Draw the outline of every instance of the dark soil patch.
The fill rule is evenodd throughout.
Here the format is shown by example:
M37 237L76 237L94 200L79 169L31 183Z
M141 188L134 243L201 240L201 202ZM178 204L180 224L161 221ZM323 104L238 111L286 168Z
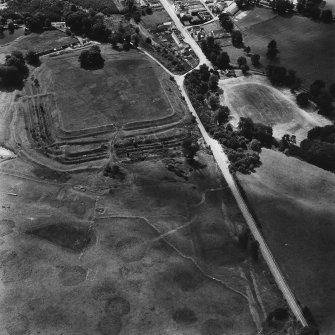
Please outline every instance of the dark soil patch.
M106 301L105 307L105 311L107 315L123 316L124 315L129 314L130 310L130 302L125 299L121 297L117 296L118 297L111 298Z
M85 280L87 271L83 268L79 266L68 266L63 268L59 274L59 278L61 282L62 285L67 286L73 286L77 285Z
M4 219L0 221L0 236L5 236L12 233L15 226L15 222L12 220L6 219Z
M200 331L201 335L222 335L224 332L223 328L219 320L214 319L210 319L206 321L201 325L201 329Z
M97 326L97 329L101 335L117 335L121 332L122 328L122 322L120 318L115 316L107 316L100 320L100 321Z
M111 297L116 293L116 289L114 283L111 282L106 280L99 286L94 287L92 290L92 294L94 299L97 300L105 300Z
M34 168L33 172L36 176L42 179L44 179L56 181L63 183L67 182L70 178L70 176L68 173L56 171L53 170L45 167Z
M183 308L175 311L172 318L173 318L174 321L179 324L191 324L197 321L197 318L194 312L191 310L187 308Z
M181 272L177 272L174 276L173 279L183 291L187 291L196 289L202 282L203 281L201 277L195 274L193 274L189 272L183 271L179 271Z
M13 318L6 323L6 329L9 335L22 335L27 334L27 333L29 329L29 321L27 317L23 315L18 315Z
M77 253L81 252L95 241L95 234L91 231L85 228L76 228L72 226L65 224L59 223L61 224L55 224L27 231L27 235L28 234L34 235L40 238L45 239L52 243L56 245L70 250Z
M141 239L136 237L127 237L122 239L117 243L115 247L119 256L126 262L130 262L137 261L141 260L145 255L147 250L147 245L144 240Z

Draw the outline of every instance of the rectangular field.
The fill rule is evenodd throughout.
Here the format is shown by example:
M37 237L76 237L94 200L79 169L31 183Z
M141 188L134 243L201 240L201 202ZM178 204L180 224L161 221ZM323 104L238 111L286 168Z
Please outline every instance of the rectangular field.
M76 55L60 57L48 60L43 67L40 76L44 81L49 79L51 83L48 90L55 91L58 106L64 129L71 131L113 124L123 125L130 122L155 120L170 115L173 111L160 79L156 72L156 65L137 52L129 52L122 57L104 54L105 64L103 69L91 71L80 68Z
M335 27L334 25L315 22L308 18L295 15L291 17L286 17L278 16L270 20L254 25L249 29L244 32L244 40L245 44L250 46L252 53L257 53L261 55L261 63L265 66L269 63L266 57L267 45L272 39L276 40L279 51L279 64L289 69L295 70L297 74L303 81L303 86L309 86L315 79L322 79L328 84L335 82L335 38Z

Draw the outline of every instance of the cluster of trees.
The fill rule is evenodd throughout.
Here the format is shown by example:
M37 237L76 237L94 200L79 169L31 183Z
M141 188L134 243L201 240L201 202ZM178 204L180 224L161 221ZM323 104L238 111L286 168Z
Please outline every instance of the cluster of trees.
M40 65L40 61L39 56L35 51L29 50L26 54L25 58L26 62L30 65L35 66L35 67Z
M5 60L5 64L0 65L0 79L2 83L6 86L13 86L18 87L22 86L24 79L29 75L29 70L25 62L24 56L23 56L22 52L18 51L12 51L11 55L7 55Z
M110 14L119 13L113 1L105 0L76 0L71 3L65 1L55 0L22 0L18 1L12 1L8 2L8 8L2 11L1 14L4 19L20 20L26 23L26 26L33 32L39 33L46 29L51 28L51 21L60 21L65 18L66 23L75 34L86 36L102 42L108 42L111 32L106 26L104 22L104 14ZM141 13L136 7L133 0L128 0L124 11L125 17L129 19L132 17L139 23L141 17ZM89 9L87 11L77 7L76 4Z
M332 10L328 9L321 10L320 7L321 1L319 0L299 0L296 8L299 13L305 16L310 17L314 20L320 20L325 23L329 23L333 22L333 15Z
M317 105L319 109L319 113L326 116L330 115L333 109L332 102L332 101L335 96L335 84L330 85L328 90L326 89L326 85L324 81L320 80L315 80L311 85L309 91L309 98L314 101Z
M317 127L309 131L307 138L300 143L300 147L293 145L292 144L286 154L296 156L312 164L329 171L335 172L335 128L334 124L329 126L321 127Z
M230 15L226 13L221 13L219 17L219 21L222 27L227 31L231 33L232 41L233 45L237 47L241 47L243 44L243 40L242 33L238 30L234 30L234 23L232 20Z
M102 56L101 55L101 51L99 47L100 46L95 45L93 46L87 50L83 50L80 55L79 57L79 61L82 68L87 69L93 70L94 69L99 69L103 67L104 65L104 60Z
M206 65L202 65L198 70L194 70L188 74L185 79L185 84L191 101L207 131L224 146L231 164L230 165L231 171L238 171L244 173L249 173L261 164L259 154L262 146L270 147L273 141L272 134L272 128L259 123L255 123L249 118L241 118L239 124L238 129L234 130L231 125L226 123L229 121L229 108L226 106L221 106L218 97L218 73L213 70L209 70Z
M317 105L319 109L319 113L323 115L329 116L332 112L333 108L332 102L335 97L335 84L331 84L327 91L325 82L321 80L316 80L311 85L308 93L304 92L299 93L296 98L298 106L305 107L309 104L310 99L314 101Z
M87 36L95 40L103 42L107 42L111 32L104 23L104 15L100 13L97 14L94 10L90 10L86 12L74 9L64 14L66 24L70 27L71 31L78 35Z
M281 66L272 65L268 65L266 69L266 73L269 79L273 85L280 85L287 86L294 90L299 88L301 84L301 79L296 76L296 72L293 70L287 70L285 67Z
M49 0L33 1L35 0L22 0L18 1L7 1L7 8L1 11L1 16L6 19L18 20L23 23L27 18L35 16L37 13L44 17L45 20L47 18L51 21L60 21L65 7L69 5L65 2L61 1Z
M247 64L247 60L244 56L240 56L237 61L239 67L242 71L245 76L249 70L249 66Z
M226 31L231 32L234 28L234 23L231 17L228 13L224 13L222 12L219 16L219 21L221 25Z
M216 66L220 69L225 69L229 68L230 64L229 65L230 61L229 55L225 52L221 51L221 47L217 44L212 36L210 36L206 39L202 40L201 44L201 48L204 53L208 59L212 62L212 64Z

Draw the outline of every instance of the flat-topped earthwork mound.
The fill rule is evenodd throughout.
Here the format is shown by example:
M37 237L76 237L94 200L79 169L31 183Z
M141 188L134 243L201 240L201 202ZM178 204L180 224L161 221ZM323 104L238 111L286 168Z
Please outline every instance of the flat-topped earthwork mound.
M143 55L138 53L122 54L122 57L115 55L103 54L105 61L103 69L93 70L86 70L81 68L78 59L78 53L47 59L37 74L42 88L46 92L55 92L56 108L59 115L61 129L70 132L116 124L122 126L128 123L148 121L164 118L175 113L168 92L168 87L163 82L164 76L160 76L158 66Z

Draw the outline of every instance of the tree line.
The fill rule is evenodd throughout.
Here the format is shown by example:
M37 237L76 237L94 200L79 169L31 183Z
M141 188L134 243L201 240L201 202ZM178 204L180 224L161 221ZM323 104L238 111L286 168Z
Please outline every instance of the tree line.
M228 107L220 105L219 98L220 90L218 86L219 75L217 71L209 69L206 65L202 65L198 70L194 70L186 75L184 83L191 101L198 114L201 121L205 128L211 136L219 141L223 146L230 162L230 168L233 172L238 171L242 173L250 173L261 164L259 154L262 147L271 147L273 142L273 132L271 127L259 123L255 123L249 118L240 118L237 129L235 129L228 123L230 112Z

